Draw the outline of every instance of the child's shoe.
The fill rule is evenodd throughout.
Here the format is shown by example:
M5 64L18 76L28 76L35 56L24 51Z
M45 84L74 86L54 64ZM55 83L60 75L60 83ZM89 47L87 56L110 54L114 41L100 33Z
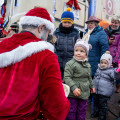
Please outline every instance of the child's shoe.
M91 118L94 118L99 117L99 113L94 112L94 113L91 114Z

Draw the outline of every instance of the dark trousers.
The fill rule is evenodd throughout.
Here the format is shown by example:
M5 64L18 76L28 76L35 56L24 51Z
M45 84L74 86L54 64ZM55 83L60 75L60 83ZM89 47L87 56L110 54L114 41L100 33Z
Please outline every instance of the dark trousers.
M60 66L61 74L62 80L64 76L64 69L65 68L61 67Z
M88 104L90 104L92 102L93 94L90 93L90 95L88 99ZM95 76L91 76L93 80L94 77Z
M106 115L108 110L107 101L111 98L109 97L97 94L95 94L93 95L94 101L94 106L93 111L95 114L99 113L99 116L104 116L106 119Z
M66 119L67 120L85 120L87 105L87 100L84 100L76 98L68 98L70 103L70 107L71 105L70 110Z

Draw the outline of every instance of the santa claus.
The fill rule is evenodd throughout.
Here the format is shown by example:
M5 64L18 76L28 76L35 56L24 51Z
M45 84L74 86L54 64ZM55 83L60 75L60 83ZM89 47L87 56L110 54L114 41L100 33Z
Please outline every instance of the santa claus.
M22 29L21 33L15 34L11 37L4 40L0 43L0 120L34 120L38 118L38 117L41 110L45 119L54 120L64 120L69 110L70 106L68 100L65 95L62 83L59 65L57 56L52 52L53 48L51 44L45 41L47 38L49 33L54 30L54 25L52 21L51 17L47 10L43 8L39 7L32 9L25 14L20 20L20 24L22 25Z

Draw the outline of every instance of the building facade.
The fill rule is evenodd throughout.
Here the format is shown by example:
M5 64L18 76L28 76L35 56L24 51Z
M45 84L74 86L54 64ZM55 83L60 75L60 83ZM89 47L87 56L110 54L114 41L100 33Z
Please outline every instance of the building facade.
M55 18L55 27L58 27L60 21L61 15L63 12L64 11L65 11L68 6L65 4L70 0L45 0L41 2L41 0L28 0L30 1L26 0L7 0L6 9L5 17L4 21L8 19L9 16L9 21L6 28L4 29L8 30L10 25L15 22L28 11L33 8L37 6L43 7L47 9L49 13L53 15ZM88 1L86 0L79 0L77 1L81 9L82 10L75 10L74 6L73 4L72 11L73 13L74 11L75 20L75 24L78 28L82 29L86 26L85 23L85 22L88 18Z
M71 0L42 0L42 3L41 0L0 0L1 5L5 2L6 2L6 6L5 4L6 10L4 20L5 23L7 23L7 25L5 28L6 32L7 31L10 29L10 25L15 22L18 22L21 16L22 16L29 10L35 7L36 6L38 6L46 8L49 12L51 14L55 17L55 27L58 27L60 20L61 14L65 11L68 6L67 7L66 3ZM120 0L77 0L77 2L81 10L76 10L73 3L72 10L73 14L74 12L75 19L74 24L75 22L75 26L79 28L79 29L85 31L83 30L87 27L85 23L89 16L95 16L100 19L110 22L112 17L115 16L119 17L120 19Z

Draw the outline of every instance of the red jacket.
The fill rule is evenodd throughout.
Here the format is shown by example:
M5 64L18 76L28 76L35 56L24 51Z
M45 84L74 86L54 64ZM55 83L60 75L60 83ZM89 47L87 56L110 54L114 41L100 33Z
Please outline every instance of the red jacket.
M24 32L26 33L21 33L13 35L11 38L8 38L1 42L0 43L0 120L32 120L36 119L39 114L39 111L42 110L46 118L50 120L64 120L69 110L70 106L68 100L65 96L64 90L63 89L60 71L58 60L57 56L52 52L48 50L50 46L47 42L43 41L42 41L30 33L28 32Z

